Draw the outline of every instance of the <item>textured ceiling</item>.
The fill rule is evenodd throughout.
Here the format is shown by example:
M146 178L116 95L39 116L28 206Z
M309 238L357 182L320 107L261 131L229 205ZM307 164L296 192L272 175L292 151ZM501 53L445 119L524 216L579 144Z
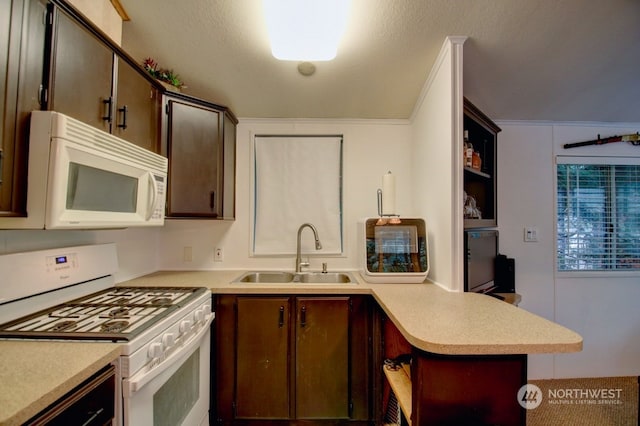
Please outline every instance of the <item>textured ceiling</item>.
M334 61L316 63L316 73L308 78L297 73L297 62L281 62L271 56L263 18L261 0L120 0L132 20L123 24L123 47L136 58L154 57L161 66L174 69L187 83L186 93L230 107L238 117L337 118L409 118L419 94L446 35L468 36L464 46L464 94L493 119L531 120L640 122L640 0L354 0L346 32Z

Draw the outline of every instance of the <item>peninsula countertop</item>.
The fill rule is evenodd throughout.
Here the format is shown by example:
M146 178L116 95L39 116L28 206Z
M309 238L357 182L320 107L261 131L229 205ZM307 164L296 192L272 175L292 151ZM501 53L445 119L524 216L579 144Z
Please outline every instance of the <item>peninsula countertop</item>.
M121 353L120 345L112 343L6 340L0 340L0 380L2 384L0 391L0 425L20 425L63 396L103 367L115 360Z
M233 281L247 271L239 270L221 270L217 271L160 271L118 284L130 286L190 286L207 287L215 294L366 294L371 295L411 345L419 349L434 353L449 355L527 354L542 353L566 353L582 351L583 338L574 331L518 307L489 296L475 293L459 293L449 292L432 283L402 284L368 284L357 272L349 271L359 282L351 284L304 284L238 283Z

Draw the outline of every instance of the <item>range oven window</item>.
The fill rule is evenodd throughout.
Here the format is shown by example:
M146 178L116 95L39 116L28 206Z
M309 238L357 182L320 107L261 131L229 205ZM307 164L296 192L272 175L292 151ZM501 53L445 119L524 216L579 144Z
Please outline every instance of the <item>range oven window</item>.
M199 393L200 384L199 380L200 360L200 351L198 348L175 373L153 396L153 422L154 426L170 426L182 424L184 420L198 401L200 396Z

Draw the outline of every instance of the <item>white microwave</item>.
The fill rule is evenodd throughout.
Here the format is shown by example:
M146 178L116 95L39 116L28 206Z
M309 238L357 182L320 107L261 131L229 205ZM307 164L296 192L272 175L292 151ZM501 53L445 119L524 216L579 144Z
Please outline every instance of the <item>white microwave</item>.
M49 111L33 111L31 115L29 149L27 204L27 217L0 217L0 229L104 229L163 225L166 196L168 160L164 157L60 113Z

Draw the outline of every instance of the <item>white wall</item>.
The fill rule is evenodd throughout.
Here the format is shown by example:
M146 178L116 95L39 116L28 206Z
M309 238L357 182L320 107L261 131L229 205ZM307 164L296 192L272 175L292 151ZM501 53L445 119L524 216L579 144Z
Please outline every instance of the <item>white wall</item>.
M462 153L462 47L465 37L453 37L446 40L426 82L419 101L412 116L412 137L411 158L414 206L417 216L425 218L429 232L430 266L429 279L446 289L459 292L463 291L462 256L462 168L460 151Z
M594 139L598 134L607 135L634 133L639 126L578 123L533 123L497 122L503 131L498 135L498 216L501 252L515 258L516 269L516 290L524 296L521 307L563 325L581 334L584 340L584 350L578 353L553 355L533 355L529 357L529 378L623 376L640 375L640 285L638 278L560 278L555 275L555 184L554 180L555 170L554 155L640 155L640 148L623 143L602 146L564 150L561 144ZM539 230L539 242L523 242L524 226L537 226Z
M119 271L115 277L117 282L123 281L155 271L159 269L158 258L158 244L161 228L138 228L134 229L84 231L46 230L0 230L0 254L38 250L62 247L113 242L117 244ZM2 285L1 276L0 277L0 285Z
M160 263L163 269L280 269L293 270L295 261L293 256L277 257L250 257L250 231L251 216L250 205L251 144L254 134L344 134L343 148L344 152L344 210L345 254L338 257L319 257L311 253L311 269L320 270L322 262L327 262L330 270L358 270L358 254L356 234L356 224L360 218L377 216L376 190L382 186L382 175L390 171L396 176L396 204L401 215L411 214L410 146L411 136L408 120L334 120L240 119L237 130L236 221L179 220L167 221L162 234ZM223 248L223 262L213 262L213 254L216 247ZM192 261L184 261L184 247L191 247ZM303 238L310 236L303 234Z
M70 3L79 11L83 14L99 28L117 44L120 45L122 37L122 20L109 0L70 0Z

